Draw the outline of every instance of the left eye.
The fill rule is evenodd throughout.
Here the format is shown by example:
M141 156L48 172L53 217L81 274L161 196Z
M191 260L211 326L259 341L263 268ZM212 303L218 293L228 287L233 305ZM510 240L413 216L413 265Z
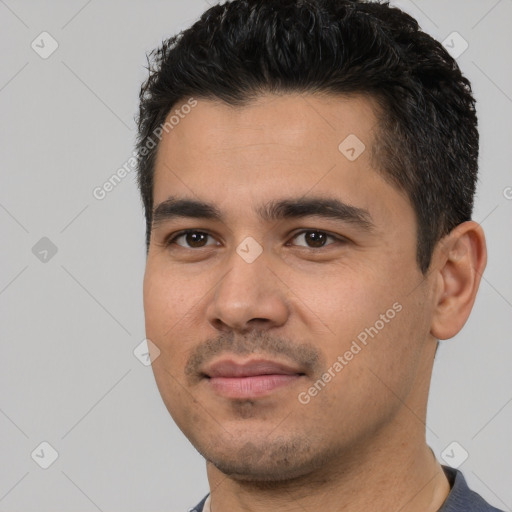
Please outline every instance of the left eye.
M306 230L296 234L292 239L296 239L301 236L305 243L306 244L298 244L306 247L315 248L320 248L325 246L327 239L338 240L333 236L328 234L322 231L310 230Z

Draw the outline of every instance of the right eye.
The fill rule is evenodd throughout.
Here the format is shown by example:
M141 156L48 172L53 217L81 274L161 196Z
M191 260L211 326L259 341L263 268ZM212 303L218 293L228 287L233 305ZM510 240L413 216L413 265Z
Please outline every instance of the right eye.
M170 236L167 240L165 244L168 247L174 244L186 249L199 249L213 244L206 244L204 243L209 237L213 236L208 233L201 231L189 229ZM177 242L178 240L183 239L188 246Z

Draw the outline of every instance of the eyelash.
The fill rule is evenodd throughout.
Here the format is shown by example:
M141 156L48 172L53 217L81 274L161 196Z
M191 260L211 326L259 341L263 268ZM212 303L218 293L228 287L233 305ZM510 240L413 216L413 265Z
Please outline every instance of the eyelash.
M177 239L188 234L196 233L203 234L213 237L209 232L193 229L188 229L169 236L164 243L165 247L170 247L172 245L176 245L183 249L197 250L207 248L208 245L199 248L185 247L179 245L175 243ZM333 239L340 243L343 243L349 241L347 239L341 236L333 235L325 231L320 230L316 229L304 229L294 234L291 239L295 239L300 235L307 233L319 233L325 235L329 238ZM313 247L299 246L304 248L320 250L334 244L328 244L318 248Z

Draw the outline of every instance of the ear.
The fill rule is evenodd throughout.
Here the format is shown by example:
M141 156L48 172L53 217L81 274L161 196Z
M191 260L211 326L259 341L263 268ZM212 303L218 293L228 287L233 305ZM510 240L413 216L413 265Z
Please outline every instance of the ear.
M472 309L480 283L481 277L487 262L487 252L484 232L480 225L473 221L468 221L459 225L439 241L434 252L433 265L436 283L431 329L430 333L436 338L441 340L448 339L456 335L462 328L466 322Z

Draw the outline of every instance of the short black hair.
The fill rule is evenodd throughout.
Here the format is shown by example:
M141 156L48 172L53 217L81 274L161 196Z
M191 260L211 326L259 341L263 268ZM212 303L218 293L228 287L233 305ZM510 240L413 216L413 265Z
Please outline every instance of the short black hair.
M137 145L137 177L146 216L146 243L149 250L152 221L154 168L158 144L148 151L148 142L165 122L173 106L190 97L219 100L231 105L244 105L264 93L327 93L347 95L365 95L377 101L379 128L372 150L379 171L388 181L407 194L416 214L418 227L417 262L423 274L428 270L435 244L458 224L471 219L478 167L478 135L475 102L469 81L462 74L457 64L441 44L420 29L415 19L387 2L366 2L358 0L233 0L211 7L188 29L166 40L148 55L148 77L141 87Z

